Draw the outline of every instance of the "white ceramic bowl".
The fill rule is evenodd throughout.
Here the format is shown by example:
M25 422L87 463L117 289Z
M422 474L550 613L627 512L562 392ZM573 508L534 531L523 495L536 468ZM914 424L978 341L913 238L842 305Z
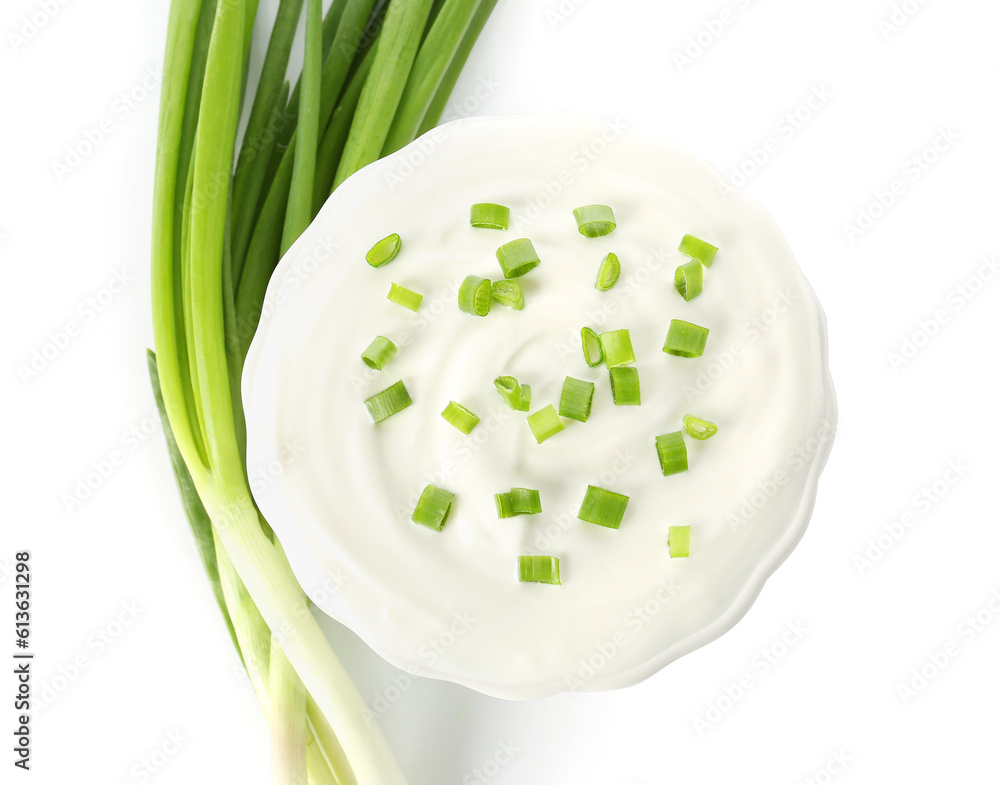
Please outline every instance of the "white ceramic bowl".
M766 579L797 543L809 519L836 421L823 314L775 224L760 206L732 188L705 162L658 139L573 113L466 119L445 125L347 179L280 263L268 290L263 319L250 351L243 378L251 482L259 506L275 530L301 583L318 608L348 626L388 661L413 673L457 682L494 696L525 700L568 690L610 689L633 684L723 633L745 614ZM484 320L459 312L453 289L466 273L500 278L493 252L503 241L532 237L543 263L522 280L529 306L521 313L498 307ZM565 375L596 381L594 415L538 446L519 413L505 413L491 381L502 372L533 384L533 411L557 400ZM587 369L573 337L585 323L600 329L631 328L644 397L641 407L613 407L604 369ZM679 429L687 412L718 422L720 432L705 443L687 439L691 468L685 474L661 477L652 436ZM689 231L721 247L700 296L687 303L672 289L678 242ZM623 526L613 531L574 519L588 482L631 496ZM459 494L444 531L434 533L407 520L417 494L428 481ZM705 356L687 361L659 351L672 317L711 328ZM544 514L497 521L491 494L514 486L542 488ZM415 405L377 426L368 421L362 400L402 377ZM516 558L520 553L551 553L562 559L563 586L517 583ZM619 227L608 237L587 240L576 231L571 209L590 202L613 205ZM513 225L509 232L470 228L467 208L479 200L510 205ZM382 372L366 371L358 356L377 333L407 344ZM451 398L484 416L478 431L464 437L437 414ZM404 238L398 259L376 270L364 263L365 251L393 230ZM598 262L611 249L623 260L622 280L607 294L593 289ZM691 525L692 553L689 559L670 559L665 544L669 525ZM384 299L391 280L422 292L426 298L416 315Z

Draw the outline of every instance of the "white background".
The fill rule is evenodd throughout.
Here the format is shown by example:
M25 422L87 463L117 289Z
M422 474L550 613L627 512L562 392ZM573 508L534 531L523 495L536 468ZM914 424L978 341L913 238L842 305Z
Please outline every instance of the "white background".
M651 0L502 0L455 92L454 110L484 78L496 87L476 114L571 108L622 119L681 142L732 176L734 167L755 168L745 187L774 214L826 310L841 425L808 532L742 622L726 635L630 690L515 704L488 699L451 684L413 683L383 716L383 727L414 785L470 782L507 740L519 749L489 782L582 784L868 782L995 781L1000 686L1000 522L996 513L998 276L981 263L998 252L996 176L1000 159L996 37L1000 6L987 0L809 3L780 0L662 3ZM31 549L34 583L35 694L33 771L11 775L13 706L2 700L1 781L114 783L267 782L267 731L217 613L183 520L149 390L143 350L151 344L147 266L156 117L167 0L5 0L0 17L2 335L4 521L0 530L0 653L12 647L12 553ZM370 704L399 676L346 632L333 631L339 651ZM73 322L78 332L35 376L24 380L19 369ZM118 452L121 458L87 500L68 506L78 482ZM91 153L60 177L53 166L104 122L106 131ZM760 650L778 652L788 623L807 630L764 673ZM794 128L781 119L818 91L829 95ZM128 282L99 311L88 305L117 275ZM933 677L907 698L899 691L924 666ZM861 211L878 214L871 228L849 237ZM29 40L14 40L31 17L46 21ZM174 755L154 755L174 732L183 740ZM897 179L902 190L885 209L876 205ZM935 675L931 657L949 647L943 668ZM867 568L857 560L874 547L880 559ZM952 139L942 153L928 147L943 134ZM720 36L704 32L727 11ZM133 90L141 97L130 108L119 97ZM728 700L741 678L753 685ZM962 620L981 611L978 630ZM164 764L142 775L143 760Z

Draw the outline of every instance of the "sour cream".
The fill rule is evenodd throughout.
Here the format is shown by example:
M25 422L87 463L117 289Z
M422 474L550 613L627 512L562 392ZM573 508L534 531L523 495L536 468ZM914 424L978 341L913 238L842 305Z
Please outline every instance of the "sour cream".
M442 127L353 176L338 189L274 274L243 378L250 469L256 500L284 547L295 573L318 608L351 628L385 659L409 672L456 682L497 697L526 700L568 690L601 690L631 685L724 632L745 613L764 581L797 542L807 522L835 426L835 402L827 368L824 315L769 215L699 158L610 122L566 113L462 120ZM458 310L457 289L466 275L503 278L494 251L520 236L531 239L542 263L519 281L527 304L521 312L497 306L483 319ZM531 412L557 402L566 376L596 383L592 415L537 445L522 413L509 410L492 385L501 374L532 385ZM578 336L583 325L602 331L629 328L641 384L642 406L613 406L607 368L587 368ZM720 247L700 296L686 303L673 287L674 269L687 260L675 250L688 232ZM715 422L719 433L704 442L686 437L690 469L662 477L653 437L682 429L686 413ZM620 530L603 528L576 518L588 484L630 497ZM697 360L669 356L661 350L671 318L709 327L707 351ZM413 523L409 516L428 482L457 494L441 533ZM540 490L543 514L499 520L492 496L515 486ZM562 585L519 583L517 562L521 554L555 554L561 561ZM402 379L414 404L376 426L362 401ZM612 206L618 227L608 236L588 240L577 231L572 209L593 203ZM511 207L508 231L471 228L470 205L490 201ZM381 372L368 369L359 356L377 334L390 338L400 350ZM364 257L375 242L395 231L403 248L391 263L373 270ZM440 417L449 400L463 404L482 419L466 437ZM601 260L612 250L621 260L621 278L608 293L594 287ZM671 525L690 525L690 557L670 559L666 538ZM385 299L392 281L424 295L415 314Z

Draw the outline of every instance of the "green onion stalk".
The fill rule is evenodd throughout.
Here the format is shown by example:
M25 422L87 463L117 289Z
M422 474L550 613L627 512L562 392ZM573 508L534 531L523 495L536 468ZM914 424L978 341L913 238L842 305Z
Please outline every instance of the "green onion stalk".
M405 781L378 727L366 720L366 707L310 612L308 599L250 492L245 461L245 426L239 383L246 351L257 325L267 284L280 258L313 219L330 190L358 170L437 124L466 59L498 0L334 0L324 15L321 0L281 0L262 62L258 87L249 102L245 93L258 0L172 0L168 22L153 201L152 313L156 353L148 352L149 372L184 510L220 610L271 729L271 765L274 783L330 785L399 783ZM305 47L301 78L293 88L285 79L293 41L304 11ZM238 127L246 108L246 129L238 145Z

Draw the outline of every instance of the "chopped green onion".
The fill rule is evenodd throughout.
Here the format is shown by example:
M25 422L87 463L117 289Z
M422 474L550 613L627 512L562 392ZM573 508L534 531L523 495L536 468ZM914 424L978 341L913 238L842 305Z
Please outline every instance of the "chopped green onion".
M620 276L621 266L617 255L613 253L608 253L602 262L595 286L600 291L608 291L614 286Z
M412 404L412 400L401 379L384 390L366 399L364 403L374 423L378 423L406 408Z
M671 558L684 558L689 557L690 545L690 526L672 526L668 527L668 542L669 554Z
M540 444L555 434L563 430L565 426L559 417L553 405L550 404L531 415L526 418L529 426L538 444Z
M697 358L703 354L709 333L709 329L689 322L673 319L671 322L663 348L663 352L676 356L688 358Z
M485 316L490 312L491 304L491 282L487 279L470 275L465 278L460 287L458 295L458 304L460 309L467 313L478 316Z
M398 234L394 233L379 241L370 249L366 255L366 259L369 265L376 269L392 261L398 254L401 249L401 240Z
M619 528L629 501L629 497L598 487L589 485L586 494L577 517L581 520L609 528L615 529Z
M521 401L521 387L515 377L508 376L500 376L494 380L494 385L497 391L503 399L512 410L517 411Z
M682 432L677 431L655 437L655 444L660 465L663 476L668 476L686 471L688 467L688 455Z
M639 376L636 368L631 366L609 368L612 397L615 405L641 405Z
M530 407L531 395L531 388L528 384L520 385L514 377L506 376L500 376L494 382L494 386L505 402L513 411L528 411Z
M428 484L422 492L411 517L412 521L437 531L441 531L448 517L455 494L430 484Z
M520 386L520 392L521 398L519 403L515 410L518 411L529 411L531 399L531 389L530 385L524 384Z
M635 363L636 359L629 334L627 328L603 333L599 337L604 361L609 368Z
M509 226L510 211L508 207L490 203L478 203L472 205L470 222L473 227L506 230Z
M581 328L581 337L585 361L589 367L596 367L602 364L604 360L604 353L600 338L594 330L588 327Z
M710 267L718 250L717 247L692 235L688 234L683 237L678 249L681 253L699 261L707 267Z
M539 264L540 260L530 240L523 238L509 242L497 249L496 256L506 279L512 279L527 273Z
M559 566L559 560L556 556L540 555L520 555L519 560L519 582L526 582L544 583L556 585L561 585Z
M585 422L589 419L594 391L594 384L567 376L562 391L559 407L559 415L581 422Z
M492 283L491 290L491 295L492 301L501 305L517 310L522 310L524 307L524 297L520 286L516 281L500 280Z
M423 295L393 282L386 298L392 302L398 304L413 311L417 311L423 298Z
M694 438L700 440L705 440L717 433L718 428L714 423L691 415L685 415L684 420L684 427L687 433Z
M703 284L703 267L700 261L693 260L676 268L675 275L675 287L685 301L689 301L701 293Z
M480 421L480 418L468 409L454 401L450 401L441 414L441 415L447 422L463 433L467 435L473 430Z
M397 347L391 340L383 336L377 336L360 356L367 366L375 370L381 370L385 365L397 352Z
M539 491L525 488L511 488L510 491L494 495L498 518L504 519L525 514L538 514L542 512Z
M604 205L590 205L574 209L573 213L580 233L586 237L593 238L610 234L617 227L612 209Z

